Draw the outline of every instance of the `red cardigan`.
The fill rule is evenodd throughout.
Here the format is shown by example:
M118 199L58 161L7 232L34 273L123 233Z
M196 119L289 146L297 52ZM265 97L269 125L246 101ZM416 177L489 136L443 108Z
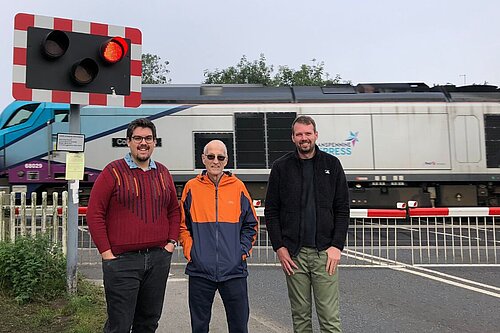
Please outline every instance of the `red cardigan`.
M114 255L129 251L133 251L153 247L164 247L169 239L177 240L179 234L180 212L175 187L171 176L167 168L156 161L157 168L145 171L139 168L131 169L123 158L109 163L97 179L92 189L88 206L87 221L91 236L100 253L111 249Z

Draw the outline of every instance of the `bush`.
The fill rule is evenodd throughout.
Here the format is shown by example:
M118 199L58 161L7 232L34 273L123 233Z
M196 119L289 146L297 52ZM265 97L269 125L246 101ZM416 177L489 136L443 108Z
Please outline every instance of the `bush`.
M34 237L19 237L14 243L6 242L0 242L0 286L4 291L12 294L19 303L25 303L34 300L52 299L65 293L66 283L66 261L59 245L52 243L47 236L41 235Z

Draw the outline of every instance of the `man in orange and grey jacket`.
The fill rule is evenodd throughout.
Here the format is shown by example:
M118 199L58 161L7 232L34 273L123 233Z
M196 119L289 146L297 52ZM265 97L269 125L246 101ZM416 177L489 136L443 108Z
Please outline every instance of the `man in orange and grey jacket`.
M257 227L257 217L249 194L243 182L230 173L223 170L228 160L227 149L222 141L214 140L205 145L202 160L206 168L201 174L187 182L181 200L181 223L180 240L187 262L186 273L189 277L189 303L192 333L208 332L211 315L211 310L216 290L218 290L224 303L230 333L248 332L249 308L247 286L247 278L248 274L246 261L256 237Z

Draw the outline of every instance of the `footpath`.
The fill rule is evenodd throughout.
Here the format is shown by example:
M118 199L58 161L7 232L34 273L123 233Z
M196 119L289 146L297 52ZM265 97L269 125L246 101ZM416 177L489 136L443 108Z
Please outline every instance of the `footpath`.
M187 293L188 285L188 281L187 277L184 273L185 265L172 265L171 272L167 284L167 290L162 315L157 332L162 333L174 332L187 333L191 332ZM212 310L212 317L210 325L210 332L228 332L224 308L221 298L217 292ZM274 324L251 314L249 322L249 332L256 333L284 333L289 331ZM101 264L78 267L79 271L87 278L97 284L102 286L102 277Z

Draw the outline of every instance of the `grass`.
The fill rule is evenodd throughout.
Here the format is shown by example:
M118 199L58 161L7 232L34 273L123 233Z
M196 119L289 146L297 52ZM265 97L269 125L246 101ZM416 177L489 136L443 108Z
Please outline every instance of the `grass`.
M0 333L26 333L30 332L45 333L92 333L102 332L102 328L106 317L106 307L103 289L85 280L79 280L77 295L69 297L60 297L50 301L43 301L33 302L21 305L11 296L4 292L0 292Z

